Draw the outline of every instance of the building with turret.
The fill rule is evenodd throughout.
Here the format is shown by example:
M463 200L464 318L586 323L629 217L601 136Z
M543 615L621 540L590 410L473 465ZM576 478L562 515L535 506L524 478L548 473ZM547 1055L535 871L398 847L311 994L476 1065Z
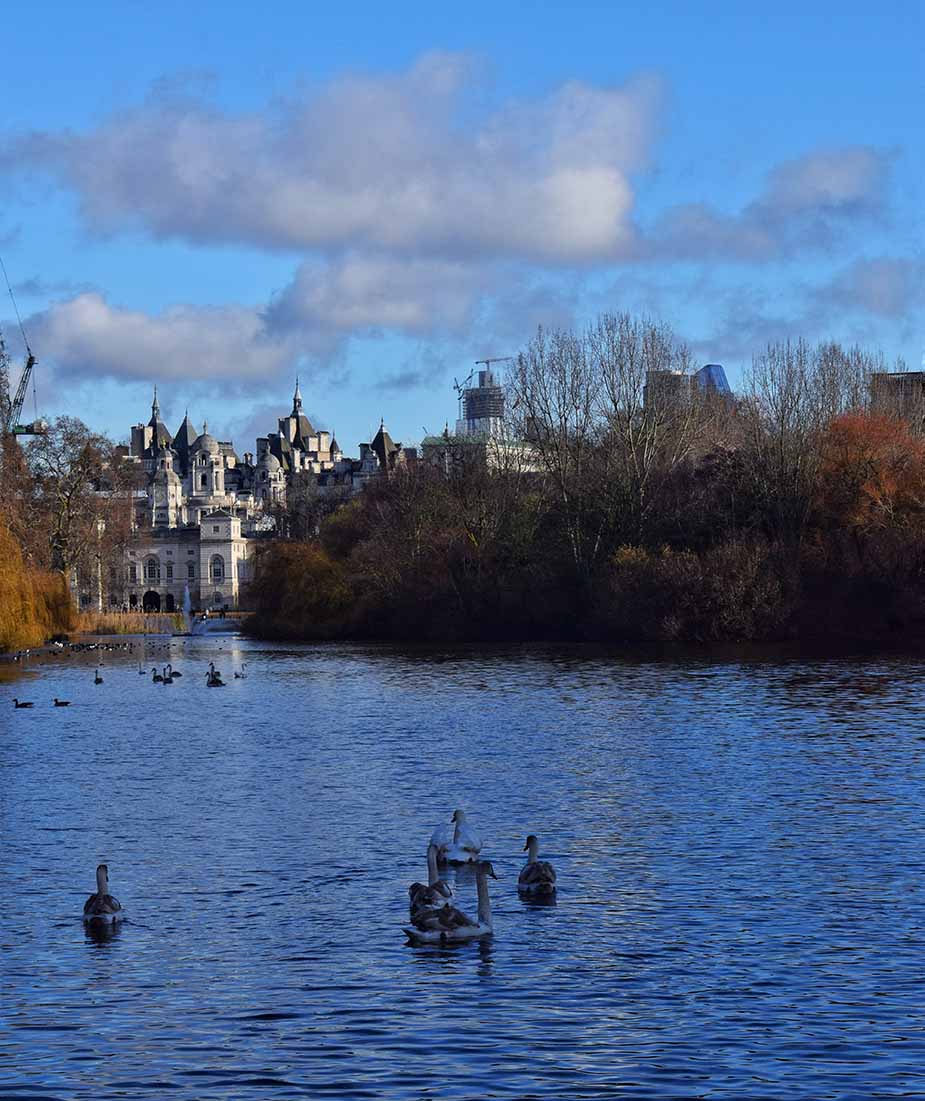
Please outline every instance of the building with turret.
M138 465L145 476L132 501L132 537L125 551L123 576L110 578L109 603L129 609L171 612L183 608L238 608L252 574L254 552L259 541L273 535L276 512L285 507L288 493L296 481L313 483L319 492L348 496L360 491L371 479L392 473L414 459L417 453L392 440L383 422L372 441L360 445L359 459L345 458L332 432L315 428L303 410L301 391L297 380L290 415L278 419L277 430L256 439L256 452L238 456L232 442L219 440L209 433L206 422L198 434L187 413L174 436L164 424L155 387L149 422L132 426L127 458Z

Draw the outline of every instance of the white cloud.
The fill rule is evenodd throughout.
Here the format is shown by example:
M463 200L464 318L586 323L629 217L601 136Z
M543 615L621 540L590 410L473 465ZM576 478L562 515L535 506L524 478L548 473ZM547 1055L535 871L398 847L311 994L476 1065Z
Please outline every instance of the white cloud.
M259 311L239 306L204 308L178 305L157 315L112 306L98 293L83 293L30 318L27 325L33 347L63 375L75 374L145 380L156 379L192 379L223 376L232 380L259 378L297 360L297 347L291 342L267 336Z
M351 76L259 112L233 114L197 100L158 93L141 106L115 115L90 132L37 132L8 143L1 159L9 172L25 164L48 172L78 194L84 219L96 232L107 233L140 226L157 237L175 237L201 243L233 242L296 250L385 250L454 259L470 255L528 257L551 263L581 262L621 255L631 241L633 193L629 175L646 162L659 98L659 83L646 77L612 89L572 82L535 102L486 111L479 107L485 79L464 56L426 53L410 70L393 76Z
M390 328L410 335L433 334L460 329L471 320L476 301L490 288L491 276L463 263L426 259L397 259L380 256L350 254L330 264L308 261L299 267L293 280L266 310L267 326L272 333L298 330L318 336L323 333L362 334Z
M858 219L875 220L884 210L887 178L892 155L881 150L861 146L819 151L782 163L769 171L762 194L735 214L727 214L706 203L693 202L672 207L663 214L641 246L641 256L668 259L712 259L759 262L792 254L800 250L824 248L831 244L839 227L856 223Z

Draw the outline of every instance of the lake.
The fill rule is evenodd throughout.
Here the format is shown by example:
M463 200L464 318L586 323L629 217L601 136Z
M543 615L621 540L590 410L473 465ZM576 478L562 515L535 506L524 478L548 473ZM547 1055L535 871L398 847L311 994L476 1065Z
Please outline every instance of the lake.
M4 907L0 946L0 1097L29 1099L538 1098L866 1099L925 1096L923 854L925 850L925 677L922 663L907 658L654 661L556 648L414 650L385 646L274 646L241 639L191 639L0 667L0 829ZM464 808L500 878L490 881L495 928L492 939L455 947L409 947L402 934L410 882L425 878L429 834L458 807ZM532 831L559 874L558 904L532 907L516 896L524 839ZM102 860L128 917L110 938L86 933L79 915ZM152 683L150 669L171 661L185 676L170 686ZM470 872L455 877L464 908L476 909ZM224 672L226 688L206 688L208 661ZM12 696L35 701L32 710L13 710Z

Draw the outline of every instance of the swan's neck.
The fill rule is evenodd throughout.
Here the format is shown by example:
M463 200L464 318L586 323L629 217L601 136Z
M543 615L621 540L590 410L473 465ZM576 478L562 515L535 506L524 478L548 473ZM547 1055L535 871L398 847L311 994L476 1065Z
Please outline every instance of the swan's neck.
M477 873L478 909L478 918L479 924L491 926L491 913L487 873L480 866Z
M101 895L105 895L109 894L108 877L106 869L102 867L98 867L96 874L97 888L97 893Z
M534 841L529 844L527 863L530 864L536 863L538 859L539 847L538 841Z
M427 851L428 881L429 886L433 886L439 879L439 875L437 863L437 847L433 844L429 844Z

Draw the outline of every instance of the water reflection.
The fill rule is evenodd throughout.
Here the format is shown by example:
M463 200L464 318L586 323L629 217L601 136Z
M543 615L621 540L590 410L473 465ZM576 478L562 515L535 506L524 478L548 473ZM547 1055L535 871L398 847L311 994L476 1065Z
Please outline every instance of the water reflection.
M91 921L82 923L86 940L96 945L108 945L121 935L124 921L116 922Z

